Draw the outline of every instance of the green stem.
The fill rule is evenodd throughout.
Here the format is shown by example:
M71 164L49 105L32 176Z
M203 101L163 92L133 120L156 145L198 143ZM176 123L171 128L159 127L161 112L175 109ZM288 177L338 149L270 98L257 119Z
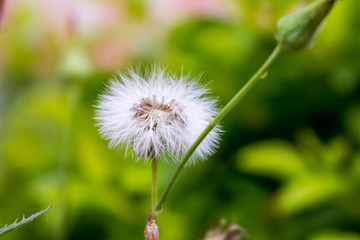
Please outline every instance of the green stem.
M158 159L154 158L152 161L152 187L151 204L151 208L153 215L154 213L154 217L156 220L156 213L155 209L158 199L157 201L158 191L157 183L158 175Z
M190 158L193 153L200 144L209 133L236 105L248 92L252 88L266 73L270 65L277 59L279 55L286 50L278 44L266 61L242 88L238 92L227 104L217 116L215 119L210 120L209 124L204 130L187 152L178 166L176 170L165 189L158 204L157 204L154 211L160 211L162 208L172 187L180 173Z

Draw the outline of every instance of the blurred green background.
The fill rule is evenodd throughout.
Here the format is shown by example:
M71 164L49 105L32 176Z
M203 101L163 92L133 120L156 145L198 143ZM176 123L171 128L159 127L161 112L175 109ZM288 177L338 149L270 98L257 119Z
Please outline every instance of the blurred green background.
M1 0L4 5L0 33L0 227L21 217L43 209L52 201L53 209L45 216L8 235L4 239L84 240L101 239L143 239L143 232L150 206L151 168L124 156L124 152L108 150L106 141L100 139L93 117L97 96L105 87L105 83L118 71L124 71L130 66L160 63L176 73L190 72L195 75L202 74L202 83L208 84L223 106L256 70L276 45L273 36L278 18L299 9L312 1L292 0L125 0L121 1L109 0ZM338 1L320 32L313 49L285 54L271 68L267 78L262 80L223 121L225 132L218 152L206 162L184 170L170 195L158 222L161 239L203 239L207 230L215 226L222 217L247 229L251 240L360 240L360 31L359 0ZM176 166L161 163L160 168L160 192L164 188Z

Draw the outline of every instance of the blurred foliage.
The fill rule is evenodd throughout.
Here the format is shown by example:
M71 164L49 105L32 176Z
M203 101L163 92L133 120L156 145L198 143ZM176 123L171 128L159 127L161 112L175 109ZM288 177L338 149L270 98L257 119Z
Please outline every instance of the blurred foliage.
M0 36L0 227L22 214L28 215L52 202L54 207L48 214L48 220L40 219L9 235L3 239L88 239L143 239L143 232L150 206L151 169L126 157L122 150L112 151L107 148L107 142L100 139L93 117L97 94L104 90L104 84L116 71L125 69L131 65L159 63L176 72L203 73L202 82L210 87L223 105L234 95L265 59L275 45L274 34L277 19L304 6L311 1L293 0L256 1L214 0L188 1L172 0L100 1L21 0L6 1ZM225 131L218 153L200 165L185 169L171 193L158 222L161 239L203 239L207 230L214 227L223 217L244 227L252 240L280 239L311 240L360 240L360 151L360 70L359 66L360 34L359 2L354 0L338 2L320 32L313 49L299 53L293 52L286 54L271 67L267 77L258 84L223 122ZM176 166L161 163L159 185L163 189Z

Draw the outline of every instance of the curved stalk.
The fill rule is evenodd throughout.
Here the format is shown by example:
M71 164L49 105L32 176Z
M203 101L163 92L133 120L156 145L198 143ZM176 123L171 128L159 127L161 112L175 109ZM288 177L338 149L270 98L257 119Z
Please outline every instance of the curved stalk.
M156 211L160 211L162 208L172 187L180 173L196 149L204 139L217 124L226 116L249 91L264 75L267 71L270 65L278 58L280 54L284 52L285 50L279 43L268 58L264 63L258 70L250 79L237 93L227 104L215 118L211 120L209 124L193 144L183 158L167 185L163 193L159 202L154 209Z

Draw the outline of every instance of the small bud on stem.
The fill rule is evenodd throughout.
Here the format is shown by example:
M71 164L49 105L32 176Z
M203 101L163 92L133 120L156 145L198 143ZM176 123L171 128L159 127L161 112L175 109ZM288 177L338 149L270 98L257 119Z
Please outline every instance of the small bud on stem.
M282 17L278 22L277 25L278 28L275 37L281 46L289 50L301 50L306 48L311 47L319 27L323 21L327 16L331 10L336 1L337 0L318 0L310 5L306 8L300 12Z
M144 233L145 237L145 240L159 240L159 235L158 228L155 222L155 220L152 213L150 213L145 229Z

